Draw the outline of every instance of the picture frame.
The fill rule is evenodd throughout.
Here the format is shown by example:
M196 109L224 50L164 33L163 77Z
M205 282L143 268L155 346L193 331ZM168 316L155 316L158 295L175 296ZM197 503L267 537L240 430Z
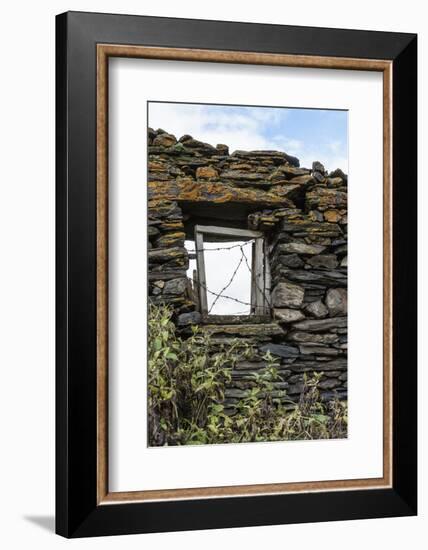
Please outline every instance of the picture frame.
M341 520L416 515L417 509L416 274L417 36L411 34L103 14L70 12L56 16L56 255L56 532L64 537L78 537ZM148 497L143 492L111 493L108 486L108 220L108 59L121 57L312 68L373 71L383 73L383 464L383 477L376 479L337 480L260 486L256 485L163 491Z

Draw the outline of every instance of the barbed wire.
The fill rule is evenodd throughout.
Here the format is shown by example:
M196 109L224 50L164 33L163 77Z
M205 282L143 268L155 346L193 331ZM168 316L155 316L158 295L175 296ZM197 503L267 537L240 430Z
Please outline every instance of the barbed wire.
M255 284L257 288L262 294L268 306L270 307L271 305L270 301L266 295L265 290L265 286L262 290L259 286L256 279L255 280L253 272L250 266L248 260L242 248L241 249L241 253L243 257L245 260L246 265L250 273L254 279Z
M211 312L218 300L222 295L225 290L231 285L234 279L236 274L240 267L243 261L243 258L241 254L241 257L236 268L235 269L229 281L223 288L220 292L219 294L214 300L208 312L209 313ZM241 251L242 253L242 249L241 247Z
M208 313L209 315L220 298L230 300L243 305L250 306L250 308L259 309L264 309L265 305L257 306L250 302L246 302L235 297L224 294L225 290L229 288L235 278L238 271L243 262L245 262L245 264L252 277L252 282L262 294L266 304L270 307L271 305L270 301L265 292L265 288L260 288L251 268L247 257L244 251L244 247L254 243L256 241L252 239L243 243L239 243L228 247L204 248L198 249L186 249L187 252L199 252L212 251L229 250L239 248L241 253L241 256L236 267L233 272L231 277L225 286L221 289L219 293L213 291L198 280L190 279L194 285L196 284L207 292L215 297L215 298L209 309ZM246 311L244 312L229 313L229 315L236 315L246 313Z
M192 253L203 252L207 252L225 250L229 250L245 246L254 242L254 238L253 240L247 241L243 244L239 244L233 245L229 247L208 248L194 249L190 249L186 248L186 251Z
M232 315L251 315L251 313L247 310L239 311L229 312L222 314L227 316Z
M231 300L241 304L244 305L252 306L253 305L249 302L245 302L236 298L226 295L217 293L209 289L203 284L198 281L195 281L198 285L199 286L204 289L209 293L217 297L219 297Z
M222 298L233 301L237 303L256 308L264 308L264 306L256 306L252 303L241 300L232 296L225 295L224 292L232 283L243 261L248 269L258 290L261 292L267 305L271 307L270 301L267 296L264 288L260 288L260 287L255 279L247 257L244 251L243 247L254 242L254 239L243 244L239 244L227 249L240 247L241 257L230 279L227 283L221 290L219 293L213 291L198 280L193 280L193 283L204 289L207 292L216 297L207 313L211 313L213 308L220 298ZM222 250L225 248L218 248L218 250ZM208 250L214 250L213 248Z

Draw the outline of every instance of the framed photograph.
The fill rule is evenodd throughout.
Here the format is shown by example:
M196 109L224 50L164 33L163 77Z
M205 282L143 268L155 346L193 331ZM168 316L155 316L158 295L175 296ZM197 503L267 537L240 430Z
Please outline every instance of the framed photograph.
M57 533L66 537L76 537L415 515L417 510L416 445L416 95L417 37L410 34L70 12L57 16L57 493Z

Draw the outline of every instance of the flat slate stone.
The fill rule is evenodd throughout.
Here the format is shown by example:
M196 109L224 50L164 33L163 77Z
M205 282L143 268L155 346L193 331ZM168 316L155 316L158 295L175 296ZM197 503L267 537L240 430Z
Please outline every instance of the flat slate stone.
M343 183L347 183L348 176L340 169L338 167L337 169L329 173L328 176L330 178L340 178L345 182Z
M149 225L148 228L148 237L151 238L156 237L160 233L158 229L154 226L153 225Z
M280 255L276 258L276 262L278 262L282 265L286 267L293 268L300 268L304 266L304 263L302 259L296 254L286 254L284 255Z
M347 275L338 271L317 271L309 269L305 270L290 269L279 267L279 274L285 277L291 281L294 281L300 283L313 283L324 286L340 285L347 286Z
M170 134L165 133L158 135L154 138L153 143L154 146L166 147L170 147L176 144L177 141L175 136L174 136Z
M191 178L178 178L173 182L155 181L148 182L148 196L149 200L165 201L175 200L191 202L209 202L216 204L233 203L255 205L262 207L269 206L295 206L291 199L298 186L293 184L283 185L278 185L274 187L275 191L258 189L250 187L237 187L223 181L219 182L214 182L203 180L194 180Z
M234 365L234 369L240 371L250 372L260 370L266 368L268 365L268 363L264 361L239 361Z
M287 162L292 166L299 167L300 165L299 159L288 154L280 151L268 150L261 150L247 151L237 150L233 152L232 157L237 157L247 159L260 159L262 160L267 159L271 160L280 164Z
M260 349L261 352L265 353L269 351L272 355L274 355L285 358L296 358L299 354L299 348L291 346L282 344L270 344L263 345Z
M332 378L328 378L330 379L325 379L319 382L318 387L322 389L329 390L333 389L337 387L341 386L341 382L339 380Z
M327 254L323 255L319 255L313 256L306 261L313 267L318 268L334 269L337 267L338 263L336 256L332 254Z
M202 179L218 178L218 173L216 169L211 166L204 166L202 167L198 167L196 170L196 177Z
M299 345L299 350L302 355L311 355L336 356L341 353L336 349L325 346L318 344L312 344L308 343Z
M272 304L276 307L280 308L283 307L298 308L302 305L304 297L304 289L297 285L287 282L279 282L275 287L272 293Z
M328 290L326 296L326 304L331 316L346 315L347 313L347 290L343 288L334 288Z
M149 281L156 281L160 280L164 281L177 278L184 277L186 276L186 270L179 270L181 269L173 270L168 270L164 269L163 271L155 272L149 271L148 276Z
M321 211L332 208L341 209L346 209L348 198L347 193L340 190L323 187L315 187L314 189L306 194L306 201L308 208L313 209L315 208Z
M304 175L299 175L290 179L290 182L301 185L306 185L312 183L314 183L313 177L311 175L307 174L302 174Z
M173 248L166 248L152 249L148 251L148 258L151 263L165 262L173 259L182 258L187 254L185 249L181 247L177 247Z
M291 254L293 253L307 255L317 255L324 251L326 247L321 245L300 243L296 242L291 242L287 243L283 243L277 246L277 253L282 254Z
M332 360L324 362L313 361L305 360L299 360L288 366L288 368L294 372L325 371L333 371L340 370L342 371L347 369L347 358L337 358Z
M277 172L282 174L284 178L289 180L296 177L310 174L310 170L303 168L297 168L292 166L284 165L285 166L280 166L277 168Z
M306 317L300 310L284 308L276 308L273 310L275 319L276 319L280 322L288 323L295 322L302 320Z
M329 344L333 344L339 341L339 336L335 334L320 334L308 332L300 332L299 331L290 333L286 339L295 342L316 344L314 343Z
M203 325L201 328L210 335L217 335L221 334L230 335L235 335L238 337L247 337L262 338L274 336L283 336L285 333L278 323L269 323L267 324L251 324L219 325L215 324L209 325Z
M317 320L307 320L303 321L293 324L293 328L300 331L317 332L327 331L333 328L343 328L347 327L347 317L335 317L337 318L332 318Z
M317 300L310 303L305 307L305 311L311 316L313 316L319 319L321 319L327 317L329 312L327 308L321 300Z
M220 173L220 177L222 178L236 180L252 181L261 180L265 180L266 174L254 172L245 171L237 170L226 170Z
M201 321L201 315L199 312L193 311L195 312L184 313L179 315L177 321L178 326L183 326L199 324Z
M296 219L292 221L288 219L283 220L281 224L281 229L286 232L293 233L305 233L309 235L335 236L340 236L342 233L340 226L335 223L325 223L315 222L306 218L301 219ZM289 182L293 184L293 181Z
M292 394L301 394L304 390L305 388L304 383L298 383L296 384L290 385L287 389L287 393Z

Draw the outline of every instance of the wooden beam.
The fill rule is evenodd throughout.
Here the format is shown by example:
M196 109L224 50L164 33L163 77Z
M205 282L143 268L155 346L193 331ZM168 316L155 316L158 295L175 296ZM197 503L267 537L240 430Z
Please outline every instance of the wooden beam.
M253 275L255 287L255 312L258 316L264 312L264 297L263 293L264 287L264 273L263 250L263 246L264 238L258 238L255 240L254 255L254 264Z
M251 305L251 313L256 314L257 314L256 309L256 287L254 274L255 272L255 256L256 258L255 249L255 242L253 242L252 245L251 252L252 250L251 265L251 297L250 301Z
M271 290L271 272L270 268L269 247L266 239L264 239L264 292L265 290L264 302L265 308L264 313L268 314L270 312Z
M259 231L248 230L246 229L230 228L215 226L211 226L195 225L195 235L197 231L200 233L217 235L223 237L225 236L230 237L241 237L249 239L253 238L257 239L263 237L263 233Z
M200 312L201 309L200 304L200 296L198 274L197 269L193 269L193 289L194 297L196 304L196 309Z
M203 250L204 246L203 237L202 233L198 231L198 226L195 226L195 240L196 256L198 275L198 279L200 311L203 315L208 313L207 293L206 286L205 264L204 259L204 252Z

